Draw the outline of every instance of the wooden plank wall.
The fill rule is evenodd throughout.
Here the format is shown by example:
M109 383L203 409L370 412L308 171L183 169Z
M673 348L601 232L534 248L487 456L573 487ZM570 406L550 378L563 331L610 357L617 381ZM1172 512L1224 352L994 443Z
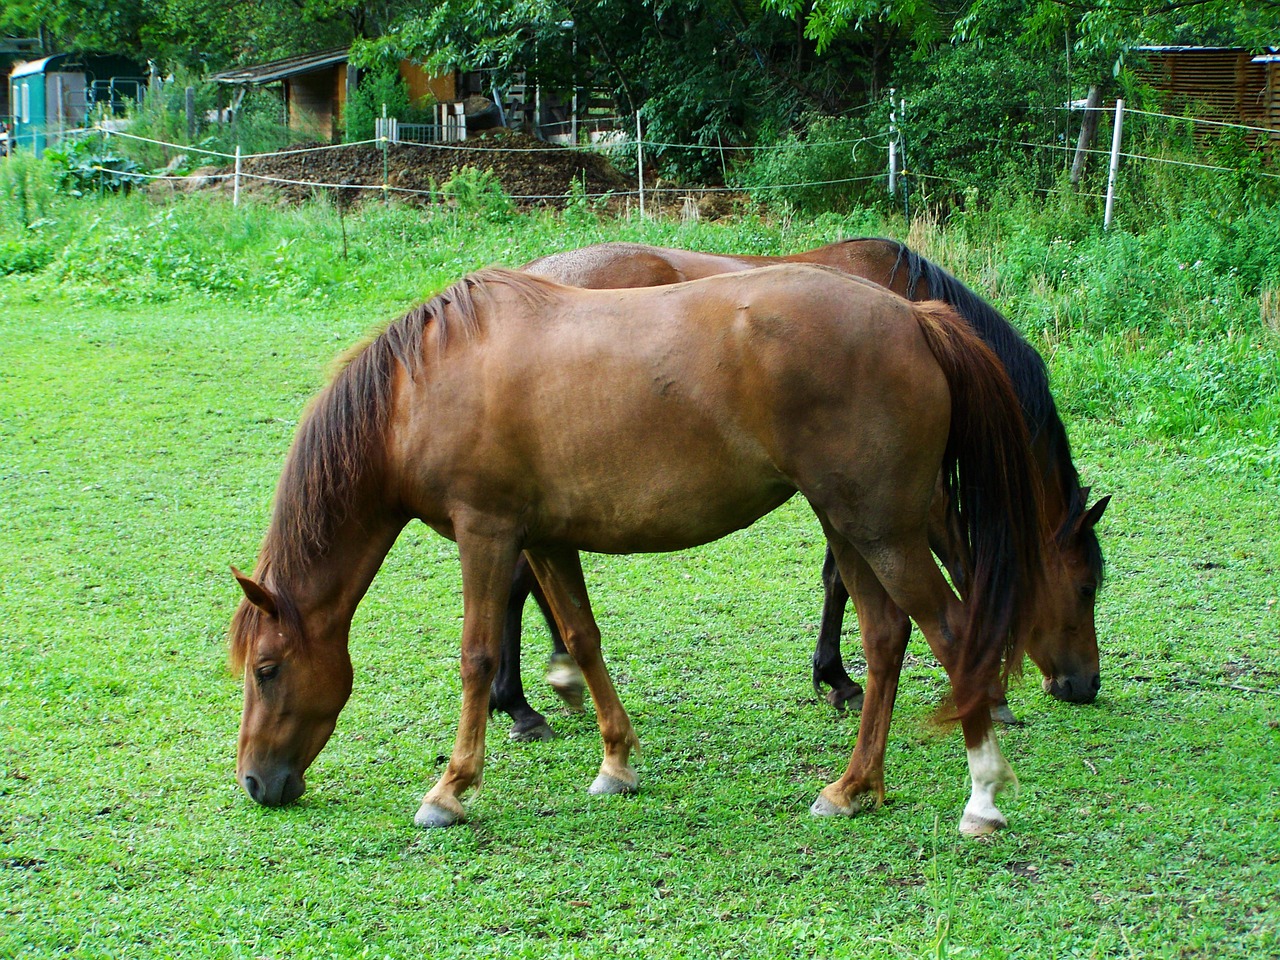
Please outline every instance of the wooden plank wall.
M1148 52L1146 65L1134 71L1139 80L1161 92L1162 109L1168 113L1229 123L1268 128L1280 134L1280 95L1275 86L1280 79L1275 64L1253 63L1249 51L1228 49L1186 49ZM1276 135L1249 133L1246 138L1252 143L1275 139ZM1197 139L1214 135L1214 129L1202 127L1197 132Z

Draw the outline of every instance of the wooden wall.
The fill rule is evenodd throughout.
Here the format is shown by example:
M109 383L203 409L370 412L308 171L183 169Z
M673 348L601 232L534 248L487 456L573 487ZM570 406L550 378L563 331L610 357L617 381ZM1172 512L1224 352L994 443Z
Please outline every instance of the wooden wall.
M1276 85L1280 80L1275 64L1252 63L1252 53L1244 50L1208 48L1187 48L1144 52L1146 64L1135 70L1138 80L1161 92L1162 109L1170 113L1218 121L1280 130L1280 105ZM1250 134L1249 139L1256 142L1266 135Z

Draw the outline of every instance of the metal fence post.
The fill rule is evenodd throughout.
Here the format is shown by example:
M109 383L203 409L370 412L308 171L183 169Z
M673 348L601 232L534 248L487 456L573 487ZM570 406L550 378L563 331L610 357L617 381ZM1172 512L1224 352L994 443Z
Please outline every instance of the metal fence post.
M1123 121L1124 100L1118 97L1116 104L1110 162L1104 221L1104 229L1109 229L1113 216L1114 196L1119 164Z

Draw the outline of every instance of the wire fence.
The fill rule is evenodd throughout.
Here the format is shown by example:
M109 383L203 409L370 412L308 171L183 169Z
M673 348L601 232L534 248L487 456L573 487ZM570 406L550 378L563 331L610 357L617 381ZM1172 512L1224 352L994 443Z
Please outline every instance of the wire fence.
M635 198L644 211L646 198L657 200L719 194L744 194L767 197L790 191L850 188L881 184L887 195L905 200L913 182L964 185L961 179L915 169L907 163L908 124L905 97L891 101L888 128L863 136L761 145L686 143L644 137L642 116L631 118L613 117L611 130L597 124L586 142L514 147L497 142L434 142L398 141L397 148L441 152L471 160L483 168L486 155L533 155L582 151L633 164L637 171L632 187L591 192L579 189L572 195L588 201ZM1111 167L1106 195L1075 189L1075 195L1107 200L1106 225L1110 225L1117 187L1117 170L1120 163L1152 165L1276 181L1280 174L1259 168L1258 164L1232 166L1205 156L1195 160L1123 149L1123 123L1127 116L1253 136L1269 147L1280 139L1280 130L1240 123L1136 109L1118 100L1115 107L1062 107L1078 115L1091 110L1112 118L1112 148L1070 145L1061 134L1052 141L1004 138L994 134L980 139L992 144L1057 155L1109 157ZM305 188L374 192L383 196L439 196L439 191L417 189L393 184L385 172L381 183L334 182L277 176L243 169L246 162L373 146L386 152L390 144L386 136L351 143L318 145L255 153L233 153L150 138L115 128L94 126L78 133L95 133L202 156L234 166L233 171L203 174L206 181L230 181L238 203L241 185L250 181ZM806 179L784 178L776 182L732 182L726 156L750 158L804 154L809 151L848 150L847 175ZM674 184L644 176L646 153L668 155L677 151L720 156L726 186ZM555 194L508 194L511 200L524 204L564 201L569 191ZM187 178L168 173L130 175L155 182L184 182ZM1205 151L1194 138L1185 149ZM878 164L880 172L864 172Z

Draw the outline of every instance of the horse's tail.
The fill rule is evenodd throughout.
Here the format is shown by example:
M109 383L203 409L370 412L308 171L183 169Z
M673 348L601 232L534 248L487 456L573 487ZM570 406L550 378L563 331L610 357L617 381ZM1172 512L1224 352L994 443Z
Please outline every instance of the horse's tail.
M951 424L942 471L948 502L948 527L958 535L966 574L964 593L967 620L962 638L957 636L956 707L961 718L989 708L990 682L998 675L1003 683L1019 664L1043 574L1042 546L1045 527L1042 488L1021 406L1002 363L971 327L948 305L938 300L915 304L920 329L947 379L951 395Z

